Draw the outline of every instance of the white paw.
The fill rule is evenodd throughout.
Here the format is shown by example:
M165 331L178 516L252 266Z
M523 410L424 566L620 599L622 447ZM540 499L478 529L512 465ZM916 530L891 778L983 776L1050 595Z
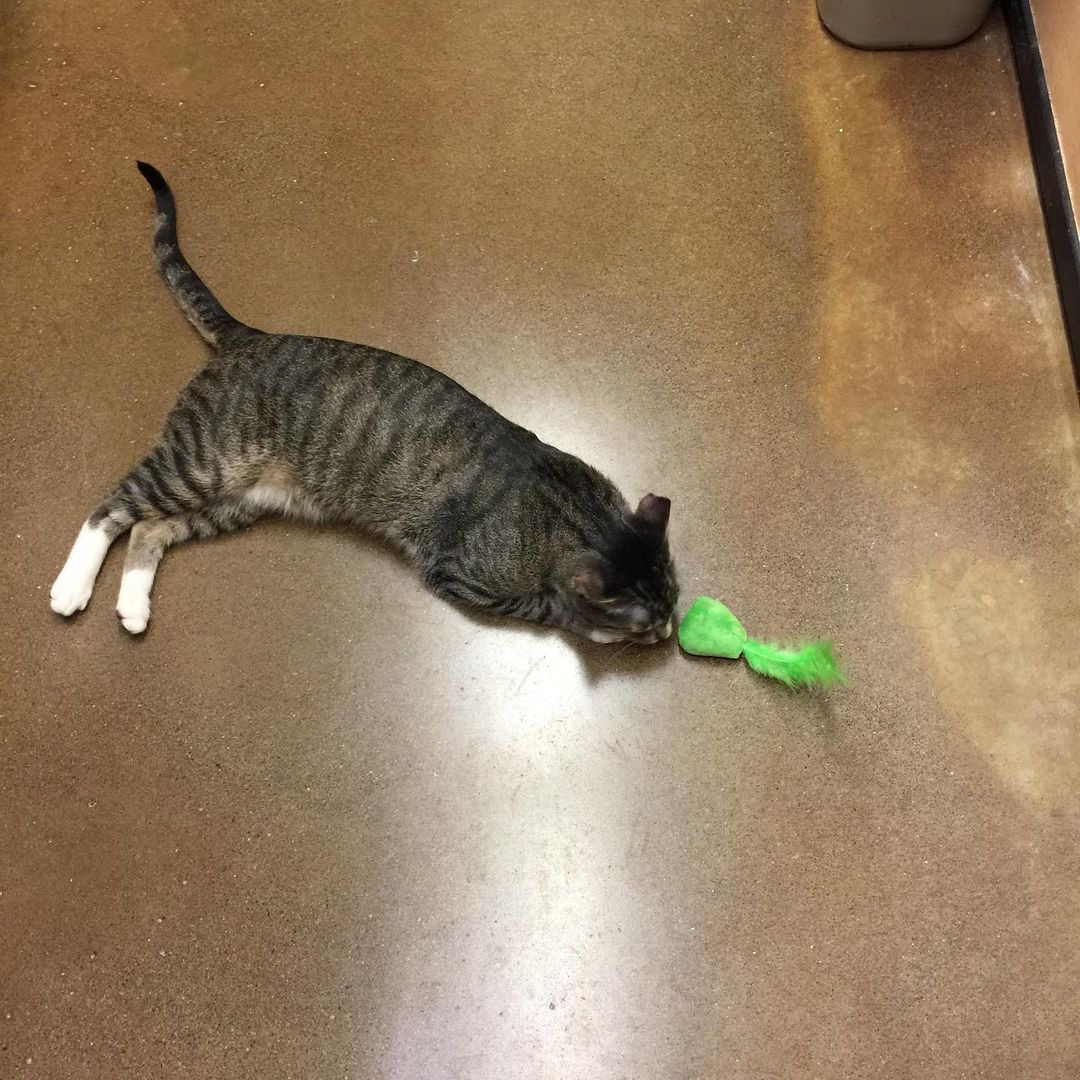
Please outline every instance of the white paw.
M132 634L141 634L146 630L149 619L149 608L144 612L122 612L118 607L117 612L117 616L125 630Z
M117 616L125 630L133 634L141 634L146 630L150 615L150 603L147 597L125 597L121 594L116 611Z
M117 616L126 630L133 634L139 634L145 631L150 617L150 592L153 580L153 570L146 568L125 569L122 577L116 611Z
M69 616L86 608L91 596L95 581L111 541L104 528L84 523L61 571L51 588L50 597L52 610L60 615Z
M55 580L50 592L50 605L53 611L63 616L70 616L85 609L91 597L93 589L93 581L87 582L84 577L62 573Z
M609 644L624 641L626 636L616 631L609 631L598 629L594 629L588 635L589 639L595 643L604 644Z

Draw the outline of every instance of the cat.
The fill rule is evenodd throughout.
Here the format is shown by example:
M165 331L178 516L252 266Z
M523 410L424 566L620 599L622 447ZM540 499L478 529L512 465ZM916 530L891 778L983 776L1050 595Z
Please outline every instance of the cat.
M647 493L633 511L612 482L590 466L504 418L447 376L421 363L375 348L331 339L268 333L246 326L229 315L182 255L178 242L174 196L157 168L137 162L157 204L154 250L157 267L186 317L214 352L207 365L182 391L153 450L92 510L51 590L51 609L67 617L85 608L111 542L131 529L116 611L124 629L135 635L147 630L154 573L167 547L190 538L209 537L245 526L270 513L357 525L385 539L410 559L434 593L455 603L573 631L596 642L655 643L670 636L679 587L667 539L670 500Z

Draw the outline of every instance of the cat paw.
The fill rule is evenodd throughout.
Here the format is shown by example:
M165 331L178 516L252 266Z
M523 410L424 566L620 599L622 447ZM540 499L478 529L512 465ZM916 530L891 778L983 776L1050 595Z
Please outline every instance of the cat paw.
M61 574L52 585L50 593L50 606L55 613L67 617L85 609L91 597L93 589L93 583L80 580Z
M122 597L118 603L116 614L125 630L134 635L142 634L147 629L150 613L150 605L147 599Z

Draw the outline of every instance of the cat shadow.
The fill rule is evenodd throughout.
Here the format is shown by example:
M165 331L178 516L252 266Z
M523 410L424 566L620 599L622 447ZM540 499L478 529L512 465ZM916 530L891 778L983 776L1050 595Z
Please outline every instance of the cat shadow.
M609 645L600 645L575 637L572 643L586 681L591 684L595 684L606 678L639 678L647 676L670 662L676 649L673 638L651 645L632 643Z
M300 527L329 533L345 542L373 566L381 559L391 561L413 580L419 590L423 590L433 603L448 605L476 629L534 638L538 648L557 637L569 644L577 659L586 682L592 686L607 678L641 678L671 661L675 638L652 645L594 643L568 631L487 613L445 600L426 589L409 560L393 547L377 538L345 525L312 525L295 519L270 517L259 523L259 528L286 532ZM223 544L242 542L243 531L216 538L213 542Z
M436 603L447 604L475 628L531 637L538 642L549 641L556 635L572 647L587 682L592 685L608 677L641 677L664 665L671 659L675 637L655 645L640 645L633 643L603 645L591 642L569 631L496 615L445 600L426 590ZM377 538L345 526L330 526L328 530L345 539L370 558L388 558L410 573L420 588L424 588L411 563L402 553Z
M642 677L670 661L674 638L654 645L641 645L633 643L613 644L597 644L569 631L493 615L455 604L454 608L464 619L476 627L521 635L527 635L539 641L549 641L554 637L566 641L572 648L587 683L593 686L608 677Z

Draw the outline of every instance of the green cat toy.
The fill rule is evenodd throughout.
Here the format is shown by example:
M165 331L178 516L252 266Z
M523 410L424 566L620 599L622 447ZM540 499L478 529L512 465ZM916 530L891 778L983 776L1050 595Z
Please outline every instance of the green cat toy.
M829 640L805 643L797 648L785 648L775 644L750 638L742 624L723 603L708 597L698 597L691 605L678 629L678 640L684 651L693 655L736 659L742 656L753 670L764 676L779 680L790 688L826 688L848 684Z

